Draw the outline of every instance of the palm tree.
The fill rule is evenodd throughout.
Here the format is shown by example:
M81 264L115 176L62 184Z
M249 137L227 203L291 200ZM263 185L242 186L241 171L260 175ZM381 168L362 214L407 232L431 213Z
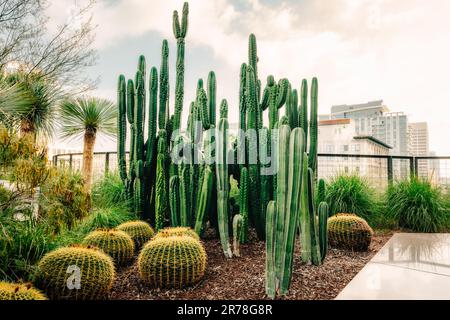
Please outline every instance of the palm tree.
M83 154L82 173L85 180L85 187L86 191L90 192L92 180L94 146L98 132L109 137L114 137L116 134L116 124L117 110L115 104L108 100L90 97L81 97L79 98L66 100L61 105L61 116L59 121L61 124L61 138L65 139L74 138L79 138L83 137L84 141Z
M22 72L16 72L5 76L2 80L2 84L10 86L10 90L16 91L16 103L2 103L0 112L3 119L7 119L11 126L18 127L22 135L29 134L36 140L38 134L47 137L52 137L55 128L58 103L62 95L59 86L54 82L48 79L44 79L40 74L26 74Z

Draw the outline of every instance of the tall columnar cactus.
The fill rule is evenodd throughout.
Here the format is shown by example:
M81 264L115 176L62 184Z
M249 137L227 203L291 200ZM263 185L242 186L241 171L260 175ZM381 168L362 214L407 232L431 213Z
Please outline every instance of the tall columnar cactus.
M169 100L169 72L168 61L169 51L168 44L167 40L163 40L162 49L162 54L160 74L160 83L159 102L158 125L159 130L166 129L166 122L168 119L169 110L168 106Z
M180 214L181 210L180 191L180 179L178 175L175 175L170 178L169 187L169 200L171 215L171 224L173 227L177 227L181 225L181 219Z
M325 180L321 179L320 179L318 183L317 192L317 199L316 203L319 204L322 202L324 202L326 199L326 185Z
M301 99L299 117L299 126L304 130L305 136L306 141L307 141L308 135L308 84L306 79L302 79L301 90ZM307 151L307 147L305 143L305 152Z
M310 140L309 157L308 166L313 170L314 174L314 179L317 175L317 154L318 132L318 83L317 78L313 78L311 90L311 102L310 125Z
M258 107L259 109L257 94L257 87L255 75L253 67L249 66L247 68L246 83L246 95L247 117L247 128L248 134L254 135L248 139L248 156L249 184L249 189L254 191L254 195L249 203L250 207L250 213L252 220L256 226L256 230L260 239L264 239L264 224L261 220L262 212L262 207L260 199L260 172L259 159L258 122Z
M187 2L185 2L183 7L181 23L180 22L177 11L174 11L173 18L173 29L174 35L177 40L177 49L176 72L175 101L175 108L174 121L173 126L174 130L179 130L181 123L181 116L183 108L184 92L184 72L185 42L185 38L187 33L188 25L188 19L189 7Z
M279 142L280 145L278 155L279 170L277 194L277 201L270 202L267 209L266 232L267 241L266 248L266 291L269 297L274 298L275 294L278 290L283 295L287 293L291 282L293 257L295 245L295 237L297 230L297 221L301 198L300 197L302 188L304 187L302 177L304 174L304 164L306 160L303 152L304 134L300 128L295 128L292 132L287 124L280 127Z
M163 228L166 214L168 207L168 201L167 180L166 161L167 139L165 129L160 130L158 137L158 147L157 164L156 171L157 169L156 183L155 224L155 228L157 231Z
M210 206L210 201L212 193L211 192L213 188L213 174L211 170L208 165L205 169L203 176L203 180L201 184L200 191L198 198L197 197L196 213L195 232L199 235L201 234L205 222L205 218Z
M233 217L233 252L235 256L240 257L240 243L242 238L243 232L243 228L242 230L243 224L243 219L242 215L238 214Z
M126 81L124 76L120 75L119 79L118 90L118 111L117 115L118 117L117 124L118 128L117 143L117 152L119 173L122 180L125 184L128 178L127 174L126 157L126 153L125 149L127 128L126 111L127 106L126 99Z
M190 186L190 171L188 166L183 166L185 167L181 170L180 179L180 219L181 225L186 227L190 226L190 191L191 193Z
M232 258L232 252L230 247L229 234L229 180L227 158L228 134L228 121L226 118L222 118L219 123L217 141L217 148L216 152L217 156L216 172L217 180L217 191L218 195L217 204L219 232L221 242L225 257Z
M242 227L241 238L240 240L243 244L247 242L249 222L249 199L248 195L250 191L248 187L248 169L245 167L243 167L240 174L239 203L240 214L242 218Z

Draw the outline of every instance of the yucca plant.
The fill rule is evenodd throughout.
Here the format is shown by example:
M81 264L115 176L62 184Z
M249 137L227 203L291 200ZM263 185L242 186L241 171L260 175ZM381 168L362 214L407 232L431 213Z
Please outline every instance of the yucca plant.
M107 100L93 97L81 97L74 99L66 100L61 105L61 137L64 139L83 137L84 141L82 173L85 180L85 190L90 191L92 181L93 161L94 147L98 133L103 134L108 137L114 137L116 134L116 122L117 112L115 104Z
M57 122L57 110L58 104L62 96L62 92L56 83L44 78L39 74L26 74L20 72L9 74L3 78L3 82L17 89L14 97L10 95L10 99L16 103L1 103L3 118L6 118L9 126L18 127L22 135L29 134L35 139L40 135L46 137L52 136Z
M386 215L394 219L397 223L399 227L406 228L416 232L421 232L430 233L442 231L447 226L449 219L449 208L439 187L433 185L430 181L418 178L412 178L411 180L398 182L390 186L387 191L386 210Z
M367 181L363 178L353 174L345 174L336 176L329 181L325 193L325 200L329 205L329 212L331 216L340 213L353 213L363 218L369 222L369 224L374 217L377 204L374 190Z

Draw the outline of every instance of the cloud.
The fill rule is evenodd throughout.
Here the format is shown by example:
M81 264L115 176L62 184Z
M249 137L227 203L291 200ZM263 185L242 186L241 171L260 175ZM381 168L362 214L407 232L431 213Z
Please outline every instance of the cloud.
M319 77L320 89L320 113L327 113L333 104L356 103L383 98L392 111L404 111L411 115L411 119L428 121L430 125L432 148L441 153L450 154L450 146L445 139L450 122L446 118L450 96L450 83L447 78L450 73L450 39L448 13L450 9L450 2L446 0L435 0L432 4L419 0L335 0L331 1L257 0L190 0L189 30L186 42L188 52L203 53L197 57L188 56L186 71L191 83L187 83L186 104L192 97L196 78L206 75L207 70L214 68L218 78L220 96L228 98L231 107L230 114L232 121L237 121L237 107L238 77L240 64L247 60L247 41L249 33L254 32L258 38L259 64L259 74L264 83L268 74L289 78L297 88L302 78ZM100 1L94 12L95 21L98 25L96 47L102 52L114 55L108 48L116 48L131 41L140 41L151 33L155 42L167 37L173 46L172 13L174 9L181 10L183 1L116 0L112 1ZM54 11L56 17L62 9L71 0L55 1L59 9ZM101 87L102 92L114 92L115 88L107 81L108 87ZM149 56L159 66L159 51ZM124 57L108 57L119 61ZM116 73L123 72L118 64ZM171 59L171 74L175 73ZM175 52L173 48L171 54L172 60ZM129 56L133 62L136 56ZM123 51L116 50L116 55Z

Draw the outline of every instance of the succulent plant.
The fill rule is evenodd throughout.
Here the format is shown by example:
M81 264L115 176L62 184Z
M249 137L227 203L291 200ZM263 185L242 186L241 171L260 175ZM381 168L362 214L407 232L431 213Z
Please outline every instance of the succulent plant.
M35 288L30 284L22 284L16 283L0 282L0 301L3 300L48 300L46 296L39 290Z
M192 229L188 227L172 227L170 228L166 228L159 231L154 238L165 238L177 236L187 236L192 238L196 240L200 239L198 234Z
M123 231L112 229L100 229L90 233L84 238L83 243L87 245L91 245L97 247L113 258L113 259L117 266L121 266L126 265L131 261L134 255L134 243L132 239L128 234Z
M330 246L343 249L355 251L367 251L370 245L373 234L373 230L364 219L353 214L338 214L328 219L328 239Z
M147 222L143 221L130 221L119 225L116 229L124 232L128 234L134 242L136 251L138 250L147 242L153 237L154 233L153 229Z
M91 300L104 298L111 288L115 278L115 268L112 258L99 249L91 246L74 246L60 248L49 253L44 256L39 263L35 276L34 284L40 289L44 291L50 299L58 299Z
M205 273L207 258L205 250L200 242L188 236L173 236L169 237L158 237L147 243L141 251L138 260L138 267L140 276L143 281L152 287L165 288L182 288L196 283L202 279Z

